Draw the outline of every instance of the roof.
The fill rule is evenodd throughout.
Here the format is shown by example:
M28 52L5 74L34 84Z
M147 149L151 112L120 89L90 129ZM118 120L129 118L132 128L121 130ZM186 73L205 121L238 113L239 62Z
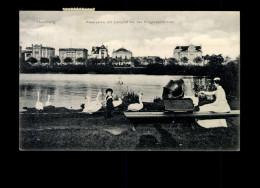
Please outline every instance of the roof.
M55 48L51 47L44 46L36 44L32 46L35 47L40 47L44 49L50 49L55 50Z
M175 50L176 49L180 49L178 48L181 47L181 51L187 51L190 46L176 46ZM197 51L201 51L201 46L195 46L195 48Z
M120 51L132 53L124 48L120 48L117 50L113 52L120 52Z
M99 48L101 49L105 49L107 48L103 45Z
M107 48L103 45L99 47L97 46L93 46L92 49L92 54L99 54L99 50L102 49L106 49L107 51Z
M155 58L160 56L147 56L147 58Z
M60 48L59 51L85 51L86 50L87 52L87 49L83 48Z
M30 50L23 50L20 52L25 53L32 53L32 51Z

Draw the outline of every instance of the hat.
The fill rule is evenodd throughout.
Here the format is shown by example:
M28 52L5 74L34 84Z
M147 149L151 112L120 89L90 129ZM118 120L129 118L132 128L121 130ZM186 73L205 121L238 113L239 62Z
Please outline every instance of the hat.
M219 77L215 77L214 80L215 82L216 80L220 81L220 78Z

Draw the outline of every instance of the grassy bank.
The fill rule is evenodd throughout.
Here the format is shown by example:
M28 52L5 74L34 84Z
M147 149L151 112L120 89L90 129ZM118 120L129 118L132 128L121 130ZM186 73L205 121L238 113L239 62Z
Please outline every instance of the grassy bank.
M204 150L234 150L238 149L239 141L239 124L238 119L228 119L228 128L218 128L206 129L196 125L194 129L185 125L180 123L170 124L150 124L137 126L136 133L131 130L131 123L121 114L110 119L106 119L102 116L93 118L81 119L77 118L49 119L37 119L32 122L25 122L21 119L20 148L26 150L31 150L35 149L46 150L102 150L191 150L195 149Z
M136 132L131 131L132 124L120 111L116 111L113 117L109 119L105 118L103 113L92 114L87 117L81 118L64 117L60 118L47 118L34 116L29 118L25 116L20 116L20 149L25 150L111 150L196 150L235 150L239 149L239 118L227 118L228 128L219 128L205 129L196 124L193 128L184 123L172 123L142 124L136 127ZM229 102L232 109L239 109L238 101ZM64 108L59 108L55 112L70 112ZM151 104L146 104L146 110L151 110ZM153 106L153 110L158 108Z

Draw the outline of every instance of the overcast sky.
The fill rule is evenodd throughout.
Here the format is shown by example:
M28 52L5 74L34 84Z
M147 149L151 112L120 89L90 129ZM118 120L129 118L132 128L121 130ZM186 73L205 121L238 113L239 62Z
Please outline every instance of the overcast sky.
M88 12L74 11L70 12L66 11L20 11L20 45L24 48L33 44L41 44L44 46L50 46L55 48L55 54L58 55L58 48L87 48L90 55L92 46L100 46L103 44L108 47L109 55L112 56L112 51L122 47L132 51L133 56L159 56L165 58L173 57L173 50L178 45L202 45L203 55L222 54L224 57L229 56L233 59L240 54L240 16L239 12L178 12L166 11L152 12L134 11L130 12L114 11L105 12L99 11L86 11ZM146 21L167 21L170 23L158 23L160 24L143 23ZM129 23L114 23L114 21L120 22L124 21ZM96 21L100 21L105 23L96 23ZM107 23L107 21L112 21L112 23Z

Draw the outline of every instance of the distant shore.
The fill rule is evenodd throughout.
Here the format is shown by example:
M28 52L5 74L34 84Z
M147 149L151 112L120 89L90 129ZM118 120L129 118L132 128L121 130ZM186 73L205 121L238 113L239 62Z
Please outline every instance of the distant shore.
M141 68L139 67L116 67L109 65L87 65L89 66L83 65L69 65L52 67L42 66L32 66L28 64L24 64L24 65L20 67L20 73L28 73L32 74L36 73L41 74L133 74L156 75L181 75L185 76L186 75L193 76L214 78L215 77L219 77L223 80L222 85L228 95L231 91L232 95L237 94L238 96L239 84L239 75L240 73L239 64L233 63L229 63L231 64L223 65L221 64L217 65L197 66L171 65L151 64Z

